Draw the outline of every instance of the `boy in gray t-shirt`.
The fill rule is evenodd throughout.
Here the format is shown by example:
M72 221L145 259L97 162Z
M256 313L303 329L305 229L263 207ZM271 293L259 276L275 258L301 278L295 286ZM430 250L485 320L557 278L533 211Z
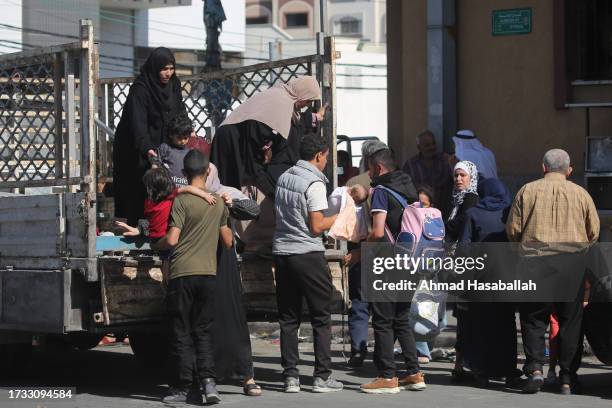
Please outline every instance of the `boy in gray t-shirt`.
M327 209L326 185L328 181L323 172L326 166L329 153L329 147L324 140L317 135L307 135L302 140L300 146L300 160L280 177L277 184L275 195L276 226L273 245L278 310L281 335L281 352L285 393L300 392L299 372L298 368L299 354L297 331L300 325L302 313L302 297L306 299L310 315L315 347L315 363L313 385L313 392L322 393L342 390L343 384L331 378L331 311L333 288L330 270L325 257L325 249L320 235L330 228L336 219L337 215L326 217L323 211Z
M167 142L162 143L157 151L157 157L152 157L152 167L162 167L169 171L175 185L179 187L188 185L187 179L183 173L183 162L185 157L190 150L186 147L193 130L192 122L186 114L179 114L172 119L168 124L167 135Z

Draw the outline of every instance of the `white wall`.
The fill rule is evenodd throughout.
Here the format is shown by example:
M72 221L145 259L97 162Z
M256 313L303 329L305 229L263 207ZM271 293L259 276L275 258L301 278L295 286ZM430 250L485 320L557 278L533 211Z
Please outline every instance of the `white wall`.
M94 27L94 33L97 39L99 35L99 0L82 1L78 0L22 0L22 20L24 29L34 29L48 32L54 34L43 34L27 31L23 32L23 43L32 44L42 47L46 46L76 42L79 35L79 19L90 19ZM56 34L63 34L71 37L64 37Z
M192 0L191 6L172 7L160 9L152 9L148 11L149 19L149 25L148 46L152 47L165 46L170 48L205 49L206 38L203 20L203 0ZM224 51L232 51L243 52L245 47L245 5L243 0L222 0L227 19L223 24L223 30L219 40Z
M126 59L134 59L134 48L116 44L110 44L109 42L133 44L133 40L135 29L132 10L120 9L105 9L101 12L108 11L107 15L113 18L100 18L100 34L101 38L100 49L100 77L107 78L131 76L133 71L133 62ZM108 57L119 57L124 58L127 60L112 58Z
M7 2L0 2L0 23L20 27L22 26L22 13L21 0L11 0L11 4ZM0 27L0 40L5 40L14 41L18 43L22 43L21 32L17 30L13 30L6 28ZM0 53L12 53L21 51L19 44L0 42Z
M369 53L354 51L341 51L342 55L341 59L337 61L336 79L337 89L337 133L352 136L376 136L385 143L387 140L387 83L386 55L378 53ZM349 65L351 64L384 66L379 68L373 68ZM341 74L351 75L353 76L345 76Z

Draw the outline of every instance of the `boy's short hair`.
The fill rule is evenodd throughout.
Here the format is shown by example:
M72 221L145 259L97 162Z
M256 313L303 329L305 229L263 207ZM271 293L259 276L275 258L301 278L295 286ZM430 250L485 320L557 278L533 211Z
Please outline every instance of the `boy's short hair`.
M193 131L193 123L186 114L182 113L175 116L168 122L167 127L167 133L168 137L179 136L189 136Z
M369 162L374 165L380 165L384 167L389 171L393 171L397 169L397 165L393 157L393 153L389 149L385 149L379 151L375 153L370 157Z
M175 190L175 185L169 172L163 168L155 168L147 171L143 177L143 182L149 199L156 203L160 202L167 198Z
M197 150L190 150L184 158L183 165L183 170L186 177L190 180L197 176L205 175L208 170L209 166L209 160L207 156Z
M317 153L324 153L329 150L329 146L325 140L317 135L310 134L305 136L304 136L301 142L299 151L300 159L307 161L313 160Z

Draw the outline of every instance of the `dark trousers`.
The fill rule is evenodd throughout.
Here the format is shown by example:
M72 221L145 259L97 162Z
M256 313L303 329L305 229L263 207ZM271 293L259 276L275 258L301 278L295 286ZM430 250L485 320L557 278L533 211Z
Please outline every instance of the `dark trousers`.
M370 315L368 302L363 300L361 285L361 264L359 263L352 266L349 270L348 280L349 282L349 297L351 301L351 307L349 311L348 320L349 332L351 339L351 353L354 354L358 352L367 353L368 329Z
M299 359L298 342L298 329L301 322L303 297L305 298L308 308L314 336L315 365L314 376L327 380L331 373L331 304L333 288L331 274L323 252L314 252L305 254L284 256L275 256L276 272L275 270L277 300L281 338L281 361L284 377L299 377L299 371L297 367Z
M172 386L188 389L193 383L194 378L193 367L194 359L199 379L215 378L212 335L211 331L214 319L216 276L186 276L170 280L166 297L169 328L169 356L172 373Z
M395 339L397 338L402 349L402 354L404 358L408 376L420 372L419 368L414 334L409 324L409 314L411 302L372 302L372 323L374 330L375 343L374 358L374 362L377 368L379 376L385 378L393 378L396 374L396 366L394 356L394 347Z
M581 362L583 347L583 338L582 325L583 307L582 302L548 303L523 303L519 306L523 343L526 356L526 362L523 370L527 375L537 370L542 372L545 361L545 334L550 322L550 316L553 311L556 313L559 324L558 342L560 374L559 379L562 384L570 384L574 382Z

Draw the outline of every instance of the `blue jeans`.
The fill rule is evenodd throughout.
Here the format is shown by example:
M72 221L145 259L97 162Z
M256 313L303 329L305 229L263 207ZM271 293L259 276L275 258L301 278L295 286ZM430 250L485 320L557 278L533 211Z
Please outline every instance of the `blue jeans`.
M431 359L431 357L430 348L428 343L423 341L417 341L416 344L417 352L419 357L426 357L430 359Z
M433 349L433 341L429 343L424 341L417 341L416 344L417 352L419 357L423 356L429 358L431 361L431 349ZM439 320L439 324L438 324L440 332L447 326L446 307L446 303L442 302L439 307L439 312L441 315Z
M349 270L349 295L352 305L350 309L348 318L349 332L351 339L351 353L363 352L367 352L368 330L369 318L370 316L368 303L362 300L361 281L361 264L355 264Z

